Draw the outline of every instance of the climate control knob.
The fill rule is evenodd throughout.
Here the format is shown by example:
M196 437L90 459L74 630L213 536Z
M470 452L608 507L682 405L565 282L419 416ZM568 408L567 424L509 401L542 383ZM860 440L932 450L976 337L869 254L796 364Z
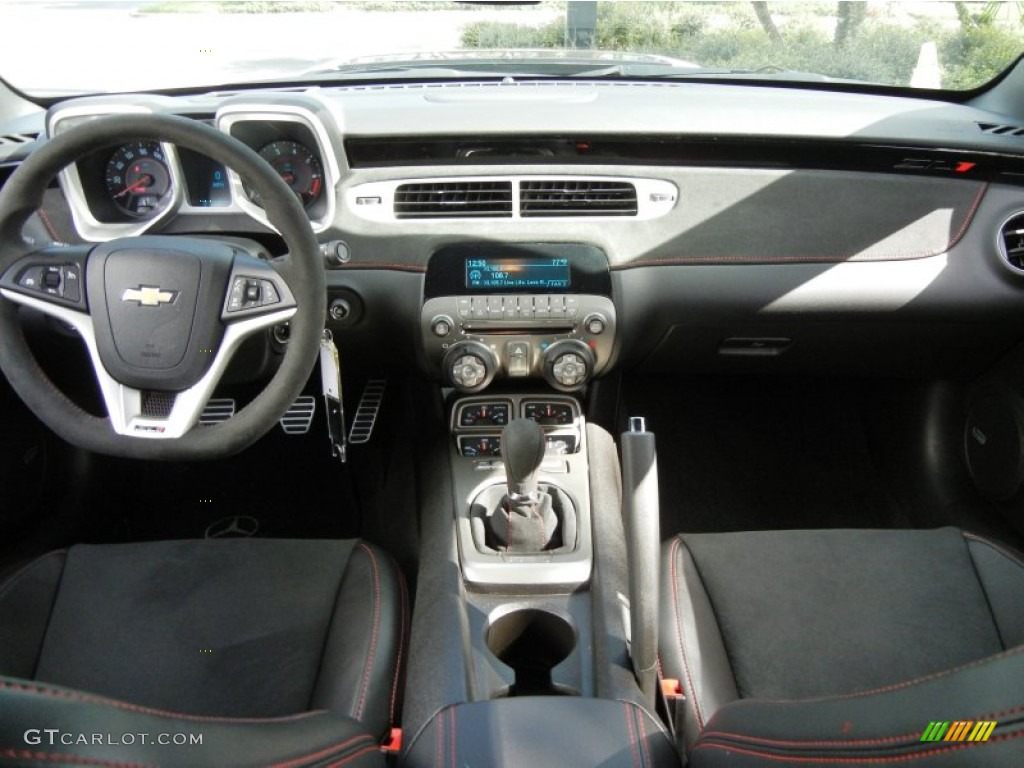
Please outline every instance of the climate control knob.
M443 363L443 370L448 381L461 392L477 392L485 388L492 380L497 369L497 362L493 353L486 345L475 341L462 341L453 345L446 354Z
M572 391L580 388L588 382L594 372L595 360L592 350L583 342L575 340L562 340L553 344L545 351L543 370L545 380L554 388L561 391Z

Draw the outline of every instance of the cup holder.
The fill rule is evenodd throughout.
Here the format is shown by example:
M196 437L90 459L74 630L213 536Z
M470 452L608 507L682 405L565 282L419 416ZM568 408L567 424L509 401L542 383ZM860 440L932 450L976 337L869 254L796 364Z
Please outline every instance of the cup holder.
M576 634L569 622L554 613L537 609L521 609L505 614L491 623L486 634L486 643L491 652L502 662L514 670L515 681L508 691L508 696L545 695L565 695L573 693L557 687L552 683L551 670L565 660L576 647Z

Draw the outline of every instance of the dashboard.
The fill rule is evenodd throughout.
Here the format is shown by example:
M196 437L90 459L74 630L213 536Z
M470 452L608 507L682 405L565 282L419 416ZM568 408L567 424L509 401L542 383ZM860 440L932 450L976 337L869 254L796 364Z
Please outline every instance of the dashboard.
M156 111L204 121L244 142L274 168L299 199L321 244L331 306L326 321L352 355L379 369L412 367L469 395L520 379L542 379L557 391L574 392L612 371L810 372L964 377L974 375L1015 342L1024 310L1024 283L1019 232L1024 230L1024 149L999 115L974 106L891 96L739 84L543 82L373 85L73 99L50 108L40 132L52 136L97 116ZM148 233L226 234L272 243L275 235L252 188L231 169L193 152L124 135L120 143L82 159L61 174L59 194L75 230L66 239L96 242Z

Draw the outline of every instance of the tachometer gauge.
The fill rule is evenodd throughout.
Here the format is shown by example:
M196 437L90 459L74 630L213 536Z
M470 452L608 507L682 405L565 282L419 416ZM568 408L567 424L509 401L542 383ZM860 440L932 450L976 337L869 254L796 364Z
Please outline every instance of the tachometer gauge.
M163 152L158 142L133 142L117 148L106 164L105 175L106 190L112 202L122 211L134 217L146 218L155 214L167 206L172 198L172 185L170 172Z
M308 209L318 200L323 189L324 179L321 163L313 152L306 146L296 141L280 140L266 145L259 151L259 155L269 162L274 169L297 196L304 208ZM258 205L262 205L260 195L246 183L245 190L250 199Z

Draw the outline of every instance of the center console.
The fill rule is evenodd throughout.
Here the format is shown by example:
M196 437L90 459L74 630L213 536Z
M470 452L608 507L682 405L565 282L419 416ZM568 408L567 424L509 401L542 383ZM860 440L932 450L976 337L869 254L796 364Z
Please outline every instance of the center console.
M576 747L562 761L573 765L676 765L672 743L650 711L654 700L638 687L628 653L629 625L623 595L629 592L616 446L607 431L584 422L585 386L614 363L616 321L607 256L587 245L474 243L449 246L431 256L425 279L420 326L424 366L445 384L446 452L452 504L437 503L422 519L430 557L421 561L421 591L429 583L429 599L418 603L412 655L423 648L433 671L414 674L409 687L422 695L411 720L415 735L406 756L409 766L448 764L514 765L551 761L552 747L571 733Z

